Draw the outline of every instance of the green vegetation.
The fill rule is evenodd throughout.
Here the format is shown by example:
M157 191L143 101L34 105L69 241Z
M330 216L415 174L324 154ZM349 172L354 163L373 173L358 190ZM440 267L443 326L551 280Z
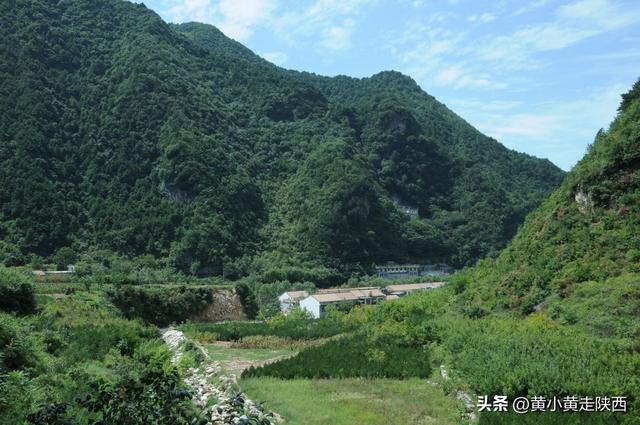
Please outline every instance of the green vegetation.
M284 348L285 349L259 348L246 348L224 347L218 346L214 344L207 345L207 349L212 359L222 362L224 368L227 362L248 361L255 361L268 360L284 356L287 356L295 353L293 350Z
M538 304L571 297L580 282L599 282L608 289L607 279L627 274L626 281L638 281L640 266L640 175L638 169L640 162L640 104L635 83L634 90L626 94L618 116L607 131L600 131L588 153L567 176L560 188L536 211L530 215L511 245L494 260L484 260L475 268L464 273L460 278L472 283L463 293L464 300L472 309L485 311L518 308L524 314L530 313ZM625 285L633 301L633 285ZM599 307L603 314L608 314L605 308Z
M179 323L205 310L213 302L213 289L206 287L193 287L181 286L176 288L168 287L151 287L119 286L111 290L107 290L106 294L110 301L120 309L127 318L141 318L150 323L160 326L166 326L172 323Z
M296 312L286 316L277 316L265 322L248 322L192 323L183 324L178 328L193 338L202 339L209 335L211 340L236 341L249 336L274 336L295 339L310 339L325 338L352 331L356 328L357 324L351 324L343 320L341 315L337 314L327 316L317 320L312 319L306 316L301 312Z
M243 377L249 377L268 376L287 379L300 378L344 378L348 377L387 378L403 378L414 377L427 378L431 373L429 353L425 348L387 344L373 343L360 336L350 336L332 340L319 347L308 348L303 350L295 357L257 368L250 368L243 372Z
M625 396L630 406L627 414L604 412L585 414L550 413L523 415L482 413L481 424L637 424L640 412L635 406L640 399L639 290L640 206L640 99L636 86L625 97L619 114L607 132L600 132L589 152L569 175L561 187L541 208L530 215L512 244L495 259L482 260L476 267L458 273L447 287L381 304L377 308L353 310L345 320L362 324L355 337L362 345L388 343L397 346L427 346L433 367L443 363L449 368L451 379L442 384L445 391L464 389L480 395L563 397L568 396ZM251 372L256 375L272 374L288 378L296 376L287 370L314 370L317 364L323 364L327 377L345 375L340 365L356 371L358 366L328 354L321 360L325 347L305 349L298 357L269 365Z
M429 417L436 423L460 422L450 396L460 389L487 396L626 396L633 410L627 414L511 416L483 413L481 423L588 423L637 424L640 417L640 319L640 81L623 97L618 116L607 131L600 131L584 159L568 174L560 187L526 220L510 246L500 253L524 219L559 183L564 174L549 162L514 152L484 136L400 73L384 72L365 79L323 77L276 68L206 24L167 25L143 5L119 0L58 2L27 0L0 4L0 265L63 268L75 263L78 273L73 277L43 277L59 283L36 285L38 306L30 278L20 270L0 268L0 423L192 424L198 420L179 371L198 364L200 353L191 346L176 369L155 327L136 318L163 325L184 320L210 303L213 284L242 279L236 289L249 315L274 315L273 296L283 289L310 289L338 284L370 273L374 263L385 261L441 261L456 267L479 263L457 274L448 287L313 321L299 313L262 322L181 325L186 333L202 340L220 339L250 346L243 354L261 361L292 348L259 348L255 346L329 338L322 347L304 347L298 356L246 371L246 387L296 423L415 423ZM452 376L435 388L423 379L444 363ZM336 379L355 376L404 378L400 381ZM204 286L175 286L213 275ZM417 216L404 213L402 205L417 208Z
M266 407L280 413L290 425L354 425L365 424L376 425L399 424L416 425L420 424L451 425L460 423L460 409L453 399L445 396L439 388L422 379L395 380L385 379L334 379L312 380L303 379L287 380L263 378L242 379L241 384L249 396L256 400L265 402Z
M15 270L5 268L0 266L0 311L21 314L28 314L33 312L36 308L33 287L25 274Z
M30 0L0 4L0 37L7 48L0 52L0 76L0 262L7 265L40 264L44 258L60 267L85 261L88 253L104 253L157 264L136 268L137 272L103 273L114 266L93 262L84 271L104 283L161 283L179 281L180 275L216 275L234 279L251 273L267 281L312 282L320 287L339 284L353 273L368 273L375 261L444 261L455 266L468 264L505 246L523 218L559 184L563 173L549 162L511 151L483 135L422 90L409 77L387 71L366 79L330 78L283 70L261 59L214 28L203 24L168 25L143 5L120 0L60 2ZM395 204L418 208L418 218L405 214Z
M53 300L41 306L37 314L20 318L0 312L0 422L4 424L96 424L158 424L163 423L192 424L197 415L178 373L171 365L169 355L155 328L122 317L114 306L107 302L100 293L86 292Z

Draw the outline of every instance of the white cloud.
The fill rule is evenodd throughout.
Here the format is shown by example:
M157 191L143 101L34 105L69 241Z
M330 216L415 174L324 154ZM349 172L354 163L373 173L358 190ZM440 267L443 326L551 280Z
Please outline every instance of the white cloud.
M288 55L284 52L276 51L272 51L274 52L265 52L260 54L264 59L277 65L282 65L287 62L288 58Z
M608 30L620 28L635 22L640 18L638 8L627 8L623 10L616 6L609 0L579 0L559 7L556 13L559 18L565 22L588 23L594 24L602 30Z
M322 36L321 45L326 48L334 50L342 50L349 46L351 36L355 23L352 19L347 19L340 25L329 27L324 30Z
M190 21L207 22L211 22L215 11L215 6L213 5L211 0L181 0L169 8L166 12L174 22L185 22Z
M494 21L497 17L493 14L489 13L485 13L473 15L470 16L466 19L470 22L487 23Z
M517 16L525 14L545 6L551 2L553 0L535 0L537 1L532 1L528 2L525 6L521 7L511 14L513 16Z
M499 36L487 41L478 52L479 57L484 60L493 61L501 61L501 66L515 69L532 67L537 64L531 57L540 52L562 49L575 44L583 40L609 31L616 30L640 21L640 8L627 8L623 10L609 0L577 0L559 7L556 11L553 19L549 21L525 26L509 35Z
M325 49L336 50L342 50L348 48L351 44L351 37L358 27L358 18L367 6L379 0L316 0L310 5L301 9L295 9L281 15L274 20L273 28L278 35L292 45L304 43L308 45L316 44Z
M492 129L491 134L498 139L502 139L506 136L523 136L540 138L548 136L555 131L558 125L558 121L559 117L552 115L518 114L509 117L499 126Z
M478 99L454 99L451 103L454 110L485 134L495 138L509 148L548 158L567 171L584 154L586 146L591 143L598 129L607 127L615 115L620 99L620 94L626 91L624 84L612 84L587 91L580 97L572 100L560 99L538 102L527 102L503 100L485 101Z
M468 110L472 109L478 111L491 112L511 110L523 104L521 101L505 100L482 100L475 98L455 98L450 100L451 105L456 109L464 110Z
M277 0L244 0L240 1L234 0L168 0L174 4L165 11L171 21L178 22L197 21L215 25L228 36L239 41L245 41L250 38L255 27L266 23L270 18L277 5Z
M218 25L220 29L228 36L240 41L246 40L252 35L254 26L268 19L275 8L276 4L274 0L244 0L240 1L234 0L220 0L219 5L219 9L223 19Z
M463 71L457 66L452 67L446 68L441 71L437 74L435 78L436 82L442 85L448 85L453 83L464 75Z

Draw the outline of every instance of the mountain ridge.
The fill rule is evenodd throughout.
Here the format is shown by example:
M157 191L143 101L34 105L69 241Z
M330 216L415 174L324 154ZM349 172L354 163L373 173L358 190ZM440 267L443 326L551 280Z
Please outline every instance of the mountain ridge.
M113 0L50 3L34 0L21 4L2 4L2 34L8 42L2 52L0 175L0 234L5 250L25 259L32 254L46 257L69 245L79 252L105 248L130 256L152 254L186 273L222 274L226 270L264 270L269 267L304 265L366 271L374 262L428 260L464 265L494 253L508 241L523 218L562 179L563 172L549 162L511 151L474 129L407 77L389 70L364 79L322 77L275 67L207 24L167 24L142 5ZM331 168L330 161L319 160L329 181L340 181L340 173L360 169L367 180L357 184L373 191L349 208L350 197L333 198L329 190L312 190L313 199L293 187L299 169L315 152L325 156L337 152L322 145L335 146L345 143L343 169ZM294 252L282 241L317 239L345 248L328 256L302 249ZM326 210L312 220L279 210L295 192L295 205L308 201ZM391 201L392 196L419 210L418 220L400 214ZM357 232L331 233L344 220L365 223ZM393 234L393 248L385 247L387 235ZM316 228L316 237L304 232Z

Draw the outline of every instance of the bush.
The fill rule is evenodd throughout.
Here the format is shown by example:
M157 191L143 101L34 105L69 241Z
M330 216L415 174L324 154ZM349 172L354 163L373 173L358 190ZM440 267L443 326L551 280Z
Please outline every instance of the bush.
M241 338L238 342L233 342L231 346L234 348L259 349L292 349L297 350L308 347L322 345L325 341L325 339L306 340L296 340L291 338L268 335L254 335Z
M67 270L69 265L73 265L77 258L77 255L75 251L69 247L61 247L52 258L53 261L56 265L57 270Z
M248 285L243 283L240 283L235 286L235 292L239 297L245 313L249 319L253 319L257 316L259 308L254 295Z
M0 313L0 375L9 371L16 371L40 368L42 361L41 352L42 348L33 336L31 327L11 315Z
M220 340L229 341L237 341L248 336L267 335L295 339L311 339L324 338L355 330L356 325L345 321L337 317L327 316L316 320L307 318L300 314L291 314L287 316L277 316L273 319L266 322L247 322L193 323L183 325L179 328L193 338L200 332L214 333Z
M325 288L338 285L345 280L345 276L338 270L321 266L317 267L305 267L284 266L276 268L271 268L265 271L262 275L262 280L266 283L272 283L286 281L293 283L298 282L313 282L318 288Z
M34 296L34 290L26 275L15 270L0 267L0 310L20 314L29 314L34 312L36 308L36 304Z
M100 375L87 374L85 378L87 380L85 396L78 403L88 411L98 414L99 423L119 425L143 425L151 423L184 425L195 423L195 413L190 400L192 396L182 382L176 369L170 366L170 355L161 341L153 340L140 346L132 357L115 355L109 360L109 364L113 364L117 376L116 380L106 379Z
M537 314L525 320L486 318L475 320L450 320L440 324L444 348L450 355L450 362L478 394L518 396L537 395L552 396L609 394L633 396L640 393L640 383L636 378L628 379L640 365L640 355L633 352L634 348L615 340L602 340L556 323Z
M345 378L350 377L391 378L428 377L431 373L430 356L426 348L374 343L369 340L362 335L356 335L332 340L321 346L307 348L303 350L295 357L283 360L257 368L252 367L243 372L242 377L270 376L284 379L307 378Z
M206 287L189 288L185 286L174 288L148 288L129 286L123 286L107 292L107 296L123 313L128 318L138 317L148 322L160 326L166 326L172 323L180 323L192 316L201 313L213 302L213 289Z
M115 307L97 294L80 293L72 297L61 298L45 305L39 315L19 319L9 314L0 314L0 423L21 425L26 423L51 424L144 424L151 423L190 424L197 423L190 394L181 382L176 368L172 366L170 352L158 337L157 328L123 318Z
M25 257L17 246L13 244L0 240L0 266L12 267L19 266L25 264Z

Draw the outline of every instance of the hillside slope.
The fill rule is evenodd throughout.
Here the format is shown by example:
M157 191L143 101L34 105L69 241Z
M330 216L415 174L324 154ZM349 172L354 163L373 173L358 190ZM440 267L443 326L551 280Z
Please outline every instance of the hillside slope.
M341 270L370 267L376 261L444 261L457 267L500 250L513 235L521 221L560 181L564 173L549 162L511 151L479 132L419 88L413 80L396 72L384 72L367 79L329 78L283 70L259 58L209 25L198 24L168 25L142 5L116 0L57 2L32 0L1 3L0 11L0 261L17 265L33 254L47 257L66 245L81 253L98 247L131 256L150 254L187 273L236 274L276 266L318 266ZM418 209L418 217L403 213L404 207Z
M465 298L475 312L516 308L525 313L551 305L571 304L577 297L582 299L577 303L590 303L595 308L620 317L638 315L640 253L640 80L623 98L618 115L608 130L599 132L589 151L567 176L559 189L537 210L528 216L524 225L511 244L494 260L483 260L475 269L467 271L461 279L460 291L468 281ZM565 300L559 304L553 301Z

